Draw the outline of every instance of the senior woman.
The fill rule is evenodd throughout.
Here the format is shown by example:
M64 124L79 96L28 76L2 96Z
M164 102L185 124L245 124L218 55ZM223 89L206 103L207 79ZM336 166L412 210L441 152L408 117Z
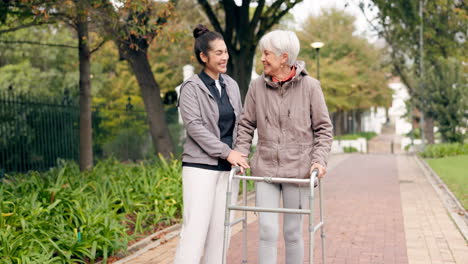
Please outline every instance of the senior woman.
M299 40L294 32L277 30L267 34L261 39L259 44L262 55L261 60L264 67L263 75L252 81L246 97L243 114L239 123L236 150L248 155L255 128L258 132L258 139L257 150L252 159L250 165L253 175L270 177L307 178L316 167L319 171L318 177L324 177L326 173L327 160L332 142L332 125L319 81L309 76L302 61L296 61L300 48ZM256 186L256 202L259 207L279 207L282 196L284 207L298 209L308 206L308 187L294 184L289 184L258 182ZM265 264L277 263L278 217L277 213L259 213L259 264ZM302 229L302 215L294 214L284 214L284 221L283 231L286 248L286 264L293 264L303 263L304 253L304 245Z

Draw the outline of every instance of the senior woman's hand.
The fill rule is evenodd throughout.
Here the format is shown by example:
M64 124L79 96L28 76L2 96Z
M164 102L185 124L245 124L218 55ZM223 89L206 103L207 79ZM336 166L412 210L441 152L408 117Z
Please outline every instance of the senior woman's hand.
M244 169L250 168L250 167L247 161L247 155L237 151L233 150L228 154L227 161L231 163L234 166L240 166L241 172L242 174L244 171Z
M319 163L315 163L311 166L310 173L311 175L314 169L318 169L318 178L323 178L325 176L326 172L326 168L321 165Z

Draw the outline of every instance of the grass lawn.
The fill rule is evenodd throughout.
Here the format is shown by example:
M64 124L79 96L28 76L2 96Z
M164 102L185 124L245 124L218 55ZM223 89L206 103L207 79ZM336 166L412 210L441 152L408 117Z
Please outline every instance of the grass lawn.
M429 159L425 159L431 167L439 176L454 194L458 199L466 210L468 210L468 155L457 155L459 156L454 156L442 158Z

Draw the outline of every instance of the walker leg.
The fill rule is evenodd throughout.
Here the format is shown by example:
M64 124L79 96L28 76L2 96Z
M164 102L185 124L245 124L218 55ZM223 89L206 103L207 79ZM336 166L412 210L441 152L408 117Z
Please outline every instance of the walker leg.
M243 258L242 263L245 264L247 263L247 211L243 211L243 219L242 223L243 235ZM244 205L247 206L247 180L244 179L243 182L243 197Z
M319 179L319 192L320 198L319 196L320 212L320 222L322 223L321 230L321 239L322 257L322 264L325 264L325 257L326 259L325 250L325 233L324 228L325 226L323 214L324 214L323 199L323 190L322 186L321 179Z
M223 250L223 256L222 263L225 264L227 263L227 257L229 241L230 236L229 232L230 228L230 211L229 207L231 203L231 199L232 189L231 191L232 185L233 171L232 169L229 175L227 188L226 197L225 215L224 228Z
M310 209L309 218L309 264L313 264L314 258L314 233L315 235L314 228L314 179L311 179L310 185L309 204Z

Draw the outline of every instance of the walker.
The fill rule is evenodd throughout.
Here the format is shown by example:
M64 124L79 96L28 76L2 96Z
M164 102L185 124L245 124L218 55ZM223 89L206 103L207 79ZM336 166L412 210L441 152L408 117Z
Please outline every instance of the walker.
M281 178L238 175L236 174L240 171L240 167L233 167L230 172L228 182L226 197L226 205L224 229L223 254L223 264L227 263L228 242L230 238L230 227L242 222L243 241L242 246L242 264L247 264L247 211L262 212L287 213L298 214L309 214L309 263L313 264L314 242L314 234L319 228L321 231L322 258L322 264L325 264L325 238L323 212L323 206L322 202L323 198L323 191L321 181L321 179L317 177L318 171L316 168L312 173L310 179ZM270 208L263 207L247 206L247 180L262 181L269 183L306 183L310 185L309 209ZM242 180L243 188L242 198L244 206L231 205L232 183L233 179L237 179ZM318 182L319 193L320 221L315 227L314 224L314 185ZM230 214L231 210L243 211L243 216L231 223L230 220Z

